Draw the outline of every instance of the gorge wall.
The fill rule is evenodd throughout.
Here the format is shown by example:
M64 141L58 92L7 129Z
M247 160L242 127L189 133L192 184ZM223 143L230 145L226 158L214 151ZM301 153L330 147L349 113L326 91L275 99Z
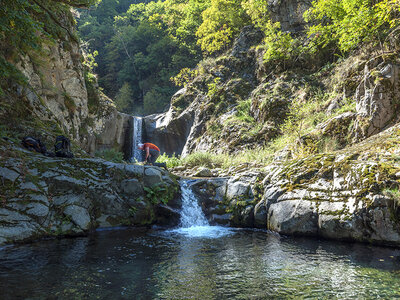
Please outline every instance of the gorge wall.
M17 58L16 67L26 76L28 85L24 87L12 84L1 98L3 108L0 113L1 118L15 134L20 136L31 135L53 145L55 136L61 134L66 135L80 147L92 154L99 150L114 148L122 152L125 147L127 133L129 129L129 116L117 111L112 101L100 91L95 78L89 72L88 68L84 65L85 57L79 44L72 18L65 16L58 21L68 30L56 41L50 40L43 37L42 49L38 52L33 52L26 56Z

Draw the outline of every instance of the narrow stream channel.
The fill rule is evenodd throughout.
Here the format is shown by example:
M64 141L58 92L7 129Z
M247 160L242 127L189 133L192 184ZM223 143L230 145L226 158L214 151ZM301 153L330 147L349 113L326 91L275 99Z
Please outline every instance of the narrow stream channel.
M209 226L187 184L182 183L183 203L181 225L178 229L141 232L135 229L101 230L87 237L55 240L47 240L25 245L0 248L0 299L188 299L272 299L302 298L321 299L389 299L400 297L400 249L304 238L283 237L266 231L241 230Z

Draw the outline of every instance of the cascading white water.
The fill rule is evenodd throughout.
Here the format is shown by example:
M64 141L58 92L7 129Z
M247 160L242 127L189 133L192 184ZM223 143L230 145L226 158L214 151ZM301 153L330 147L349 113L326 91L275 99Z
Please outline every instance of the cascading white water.
M233 233L233 230L230 228L218 226L210 226L208 221L205 216L201 208L198 203L198 201L190 187L190 181L186 180L181 180L180 182L182 199L181 220L180 228L168 232L178 233L189 237L216 238L224 236Z
M142 141L142 118L140 117L132 117L133 132L132 133L132 142L131 157L131 161L135 163L135 160L139 161L143 161L142 156L143 156L142 152L143 151L138 149L138 144L143 142Z
M188 228L194 226L210 226L201 208L198 204L197 200L189 186L187 181L181 181L182 208L181 215L181 227Z

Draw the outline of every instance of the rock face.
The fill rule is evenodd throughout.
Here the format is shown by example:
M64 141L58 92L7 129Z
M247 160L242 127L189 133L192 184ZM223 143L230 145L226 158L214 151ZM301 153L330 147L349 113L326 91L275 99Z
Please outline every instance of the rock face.
M144 118L144 125L145 131L144 135L146 141L156 144L160 148L161 152L165 152L169 155L177 154L181 154L191 130L195 115L194 111L188 109L179 114L171 107L166 113L150 115ZM172 101L176 98L185 95L187 89L182 89L173 96Z
M20 103L24 102L24 109L30 112L15 117L26 119L32 118L51 125L44 127L48 132L41 137L43 141L44 136L64 134L89 153L93 154L97 151L112 148L123 152L128 143L129 133L128 116L117 111L112 101L100 91L95 78L89 79L83 63L84 59L79 43L73 35L76 31L70 17L66 16L59 21L73 34L66 34L54 43L44 43L40 54L32 53L25 57L21 57L17 66L26 77L29 83L28 87L23 88L19 86L12 87L13 95L7 99L1 99L0 101L9 102L10 107L16 107ZM25 130L24 135L36 135L43 127L33 125L31 129ZM28 123L23 126L29 127Z
M306 10L311 7L312 1L308 0L288 0L284 1L280 0L268 0L268 6L272 21L275 22L280 22L283 31L290 31L294 32L299 31L304 29L305 22L303 18L303 15Z
M398 199L387 190L398 190L400 182L399 178L400 170L398 163L391 161L392 157L400 153L400 148L396 142L392 143L387 141L396 141L400 134L399 125L394 127L350 149L332 154L322 154L283 163L275 163L261 169L241 172L235 176L229 178L201 179L192 184L192 188L210 222L233 226L262 228L278 232L282 234L316 236L332 239L357 241L400 246L400 211ZM383 149L379 154L375 153L378 145Z
M180 203L178 195L179 187L176 181L165 171L156 167L151 167L139 165L111 163L100 159L56 159L30 153L11 145L1 146L2 153L9 151L17 154L17 158L4 159L0 163L0 179L2 183L0 197L0 244L20 241L24 241L46 236L69 235L84 234L95 228L126 225L143 226L157 223L165 225L177 225L179 221L179 213Z
M164 151L168 154L172 153L185 155L195 151L206 151L210 149L210 145L218 143L221 149L230 148L228 143L223 143L208 132L209 126L220 127L235 111L235 107L240 99L244 100L248 98L257 81L255 71L257 67L255 49L251 48L262 40L261 32L247 25L243 30L239 37L235 42L230 55L214 60L204 67L189 85L179 91L172 97L170 110L163 114L145 117L145 124L147 140L154 142ZM235 130L229 129L224 130L224 140L231 140L235 143L244 143L247 141L238 141L238 138L232 138L231 134L236 135ZM210 91L213 85L215 90ZM219 119L214 119L217 115Z
M28 79L30 88L20 92L25 93L34 111L34 114L42 119L55 119L66 132L70 133L71 137L78 140L80 137L80 133L79 129L89 113L88 106L88 99L84 75L84 68L81 61L81 50L78 42L70 36L66 34L63 41L50 45L43 45L43 51L46 55L33 54L30 56L23 58L18 67ZM73 33L74 29L67 17L62 21Z
M132 127L130 120L131 116L117 111L114 107L110 112L100 117L95 119L93 127L88 129L88 134L81 140L81 144L84 149L91 154L94 154L95 152L114 148L126 154L126 158L130 154L131 138L130 134Z
M398 116L400 96L400 79L399 74L400 70L400 66L396 64L381 62L374 60L369 64L365 64L363 79L357 88L355 96L358 114L355 126L355 138L358 140L371 136L394 124L400 120Z

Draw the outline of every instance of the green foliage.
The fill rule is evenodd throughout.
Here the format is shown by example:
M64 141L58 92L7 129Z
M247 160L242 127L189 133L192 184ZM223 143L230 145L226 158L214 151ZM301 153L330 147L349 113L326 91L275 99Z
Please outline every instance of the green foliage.
M164 153L157 158L157 162L162 163L166 163L167 168L171 168L182 165L182 159L174 154L171 156L169 156L165 153Z
M96 50L92 51L94 52L86 51L84 54L84 60L83 64L89 72L93 72L93 69L99 65L95 62L95 58L98 54L98 51Z
M144 114L158 113L163 111L169 101L169 97L165 97L162 92L160 92L154 88L145 94L143 101L143 110Z
M167 191L167 187L166 187L162 185L157 185L150 188L148 187L144 187L144 189L146 193L146 199L148 199L151 203L155 205L159 203L167 204L169 200Z
M265 38L264 39L264 46L266 49L264 56L264 60L267 62L276 61L284 61L289 59L299 50L296 46L295 40L291 37L290 33L285 33L281 31L279 22L273 23L270 20L264 27Z
M343 53L355 48L362 43L369 42L377 42L388 34L390 28L399 25L400 5L398 1L390 0L385 0L376 2L368 0L320 0L313 2L313 7L308 10L305 14L305 20L318 23L309 27L308 33L312 40L310 47L314 52L331 44L337 45Z
M270 22L268 7L268 2L264 0L244 0L241 4L243 8L244 9L254 25L258 27L262 30L264 30L266 26L268 26Z
M85 70L84 74L86 89L87 87L88 99L88 107L89 113L94 114L98 112L99 108L100 100L97 89L96 88L97 80L94 74L87 70Z
M82 38L88 41L91 50L98 50L99 54L96 60L98 64L96 71L99 75L99 84L103 87L106 94L114 99L117 95L121 97L121 89L125 85L123 91L127 90L126 84L130 86L131 95L128 107L136 114L161 112L167 106L171 97L175 93L175 88L170 78L176 76L181 69L194 67L200 56L200 50L196 44L195 32L202 21L201 13L207 5L207 0L192 0L188 1L172 0L131 4L126 0L104 0L94 11L90 12L83 11L79 20L79 28Z
M254 122L254 118L252 117L250 112L251 104L251 99L247 99L249 100L240 101L236 107L237 111L235 115L236 118L246 123L252 123Z
M183 162L185 166L192 167L196 167L200 166L204 167L211 168L218 166L221 166L222 162L217 155L211 153L205 152L198 152L191 154L183 158Z
M95 154L96 157L99 157L108 161L114 162L116 163L120 163L124 162L123 157L123 153L117 150L113 149L106 149L108 150L97 151Z
M119 91L116 96L114 102L118 110L122 112L129 113L132 111L131 105L132 95L132 91L131 87L128 83L124 83L124 84Z
M220 87L221 78L217 77L215 77L212 82L207 84L208 89L207 96L211 98L215 97L219 92L221 88Z
M203 22L199 27L196 33L198 39L197 43L205 53L210 54L227 48L230 44L232 40L239 32L242 27L250 23L250 19L245 12L239 1L233 0L211 0L211 5L203 13Z
M180 70L180 72L175 76L170 78L171 81L177 86L185 86L199 74L199 71L196 69L193 70L189 68L184 68Z

